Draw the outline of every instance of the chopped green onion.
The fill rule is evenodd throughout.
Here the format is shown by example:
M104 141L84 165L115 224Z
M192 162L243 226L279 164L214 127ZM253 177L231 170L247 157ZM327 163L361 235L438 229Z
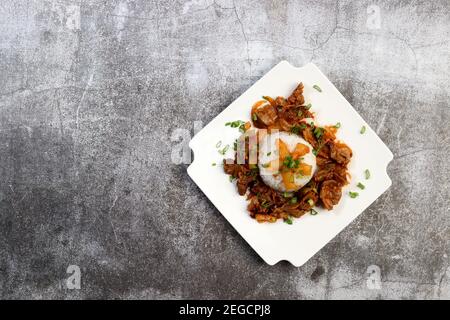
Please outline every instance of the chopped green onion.
M370 179L371 175L370 171L367 169L365 171L365 178L366 180Z
M308 201L307 201L310 206L314 206L314 201L312 199L308 199Z
M216 163L212 163L212 166L216 166Z
M339 121L334 127L338 129L339 128L341 127L341 123Z
M263 200L261 204L261 205L263 208L267 208L270 207L270 203L269 203L265 200Z
M262 96L263 99L270 102L271 98L272 97L266 96Z
M320 151L323 146L323 144L322 144L318 146L318 149L313 149L312 153L316 156L318 155Z
M228 150L229 149L229 145L226 145L223 149L218 151L221 155L225 155L225 154Z
M303 131L306 127L306 124L304 123L299 123L301 124L292 126L290 131L295 134L299 134L302 129Z
M268 163L266 163L261 166L265 168L271 167L270 166L270 162Z
M314 216L318 214L318 212L316 210L312 209L310 209L310 214Z
M221 146L222 142L223 141L218 141L216 145L216 148L219 148Z
M299 134L300 130L298 126L294 125L295 126L292 126L290 131L295 134Z
M366 131L366 127L364 126L362 126L360 130L360 134L364 134Z
M294 224L293 223L292 218L290 217L287 218L286 219L285 217L284 222L290 225Z
M292 169L293 168L298 168L300 163L300 160L298 159L293 160L292 156L287 156L283 162L283 165L288 168Z
M257 166L253 167L255 168L251 168L251 170L250 175L254 177L257 176L257 175L259 171Z
M312 106L312 104L310 103L308 104L305 106L304 106L306 110L309 110Z
M365 189L365 187L360 181L357 185L357 187L363 190Z
M319 127L316 127L314 130L314 134L318 140L319 139L322 137L322 136L324 132L324 129Z
M318 92L322 92L322 90L318 85L314 85L313 88L317 90Z
M291 193L287 192L283 192L283 197L288 198L292 197L294 195Z
M267 156L270 156L271 154L271 152L269 152L268 151Z
M297 202L297 197L292 197L292 199L290 201L291 204L296 204Z
M240 127L241 125L245 124L245 122L240 120L238 120L231 124L231 127L236 128Z
M351 192L350 190L349 194L351 198L355 198L360 194L357 192Z
M237 120L232 122L228 122L224 125L227 126L229 126L233 128L238 128L245 124L245 122L241 120Z
M256 113L253 113L252 116L253 121L257 121L257 117Z
M229 178L230 182L233 182L235 178L234 176L230 175Z

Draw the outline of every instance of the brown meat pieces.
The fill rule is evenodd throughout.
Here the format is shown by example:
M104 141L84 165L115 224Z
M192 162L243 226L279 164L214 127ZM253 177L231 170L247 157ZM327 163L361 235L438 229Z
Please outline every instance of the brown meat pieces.
M278 97L275 99L275 103L277 107L281 109L282 108L288 105L288 103L286 99L282 97Z
M278 219L286 219L290 217L299 217L311 210L314 205L319 205L330 211L340 201L342 194L342 187L348 183L348 177L347 166L352 156L352 151L346 144L336 141L336 126L323 127L318 131L323 134L316 134L316 126L300 121L305 118L313 118L312 113L304 106L303 85L300 83L289 98L278 97L274 99L266 97L253 106L251 115L256 128L277 129L284 131L297 133L313 146L316 153L317 170L312 180L305 186L298 191L287 195L277 191L263 183L256 165L249 166L249 151L247 138L243 141L238 143L245 143L245 164L238 164L224 160L224 171L236 179L237 188L240 195L247 194L248 208L251 217L255 218L258 222L274 222ZM292 130L298 125L298 130Z
M331 210L339 201L342 195L342 187L348 183L347 178L347 166L352 156L352 151L345 143L330 141L322 146L320 151L316 159L317 161L318 169L313 179L319 184L320 192L320 199L323 205L327 210Z
M318 141L317 140L314 135L313 130L309 124L308 127L303 130L302 133L304 139L309 143L310 143L316 150L319 145Z
M229 160L224 160L223 163L225 173L236 179L236 183L239 195L245 195L250 184L255 182L255 175L254 171L249 168L248 165L242 165L233 163Z
M276 110L273 106L269 104L265 104L264 106L257 108L255 112L258 120L265 126L267 127L271 126L275 124L278 118L278 115Z
M258 181L250 186L248 197L249 203L247 208L251 216L255 218L260 222L268 221L269 222L274 222L278 219L285 219L291 216L296 217L300 217L311 209L311 206L308 200L310 199L315 203L319 196L310 189L306 188L304 191L292 194L288 197L281 193L272 189L266 185L258 177ZM264 215L268 216L265 221L260 215ZM291 201L295 197L296 201Z
M303 95L303 90L304 88L303 83L300 83L296 88L289 98L287 100L289 104L294 105L303 105L305 101Z
M280 123L282 119L283 120L287 123L289 124L289 131L293 126L297 126L302 122L301 120L305 118L312 118L313 116L311 112L304 106L296 105L287 105L280 110L279 113Z
M347 164L349 163L352 156L352 151L346 144L338 142L336 143L332 142L330 145L331 152L330 153L331 158L335 160L337 162L341 164Z
M329 163L323 166L319 166L318 170L314 176L314 180L317 182L322 182L326 180L332 179L337 181L342 185L348 184L347 183L347 171L346 167L344 167L338 164L334 163Z
M269 97L264 98L268 101L260 100L252 107L252 112L251 112L253 123L257 128L266 129L278 129L284 131L290 132L293 127L300 125L302 119L307 118L312 118L313 115L304 104L303 89L303 85L299 84L291 96L287 99L280 97L273 99Z
M333 180L326 180L321 184L320 193L320 199L325 209L330 210L332 209L334 205L338 204L339 201L342 195L342 187L337 181Z

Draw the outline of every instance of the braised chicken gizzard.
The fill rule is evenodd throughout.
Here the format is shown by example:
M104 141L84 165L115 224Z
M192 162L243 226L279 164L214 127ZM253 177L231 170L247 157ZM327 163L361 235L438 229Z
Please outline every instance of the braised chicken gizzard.
M273 98L267 97L255 103L251 110L251 116L253 127L257 129L266 129L269 133L276 130L297 135L309 143L316 160L316 169L308 183L295 192L281 192L273 189L263 182L257 165L248 162L249 154L249 148L245 147L245 163L239 164L237 160L237 152L234 159L223 160L224 172L235 179L238 192L242 196L247 195L248 203L248 210L251 216L259 222L275 222L278 218L289 222L292 216L297 218L309 212L315 213L314 206L320 206L328 210L332 209L340 200L342 196L342 188L348 183L349 175L347 167L352 157L352 150L344 143L336 139L337 125L320 127L315 122L310 103L305 105L303 93L304 86L301 82L288 98L280 97ZM244 138L241 143L249 144L249 138ZM251 128L247 125L246 130ZM285 167L280 166L281 170Z

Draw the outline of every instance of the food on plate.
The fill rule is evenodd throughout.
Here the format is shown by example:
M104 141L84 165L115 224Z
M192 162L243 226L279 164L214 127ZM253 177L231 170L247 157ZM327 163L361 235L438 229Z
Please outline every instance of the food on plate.
M348 183L349 175L347 167L352 157L352 149L336 138L336 132L341 125L321 126L317 124L311 111L311 104L305 104L303 93L304 86L301 82L288 98L264 96L262 100L256 102L251 109L251 117L252 123L240 121L234 125L226 124L239 128L243 134L235 143L235 159L227 159L223 162L224 170L236 184L238 192L242 196L247 195L249 215L259 222L275 222L280 218L291 225L293 216L297 218L310 211L314 216L317 212L312 208L317 205L330 211L342 198L342 188Z
M259 173L264 183L273 189L284 192L293 192L297 191L308 183L316 169L316 157L313 153L313 147L301 137L292 133L280 132L268 134L261 140L259 147L258 162Z

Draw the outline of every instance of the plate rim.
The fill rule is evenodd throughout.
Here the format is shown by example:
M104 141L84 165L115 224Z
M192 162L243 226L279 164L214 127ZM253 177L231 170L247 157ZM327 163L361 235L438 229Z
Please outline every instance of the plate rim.
M391 187L392 181L387 172L387 167L394 157L393 153L377 134L367 123L349 102L328 78L314 63L310 62L301 67L295 67L286 60L282 60L259 79L255 82L218 114L190 140L188 144L194 155L194 159L187 169L187 173L197 186L214 206L235 230L266 263L272 266L282 261L286 261L296 267L300 267L306 263L329 243L347 227L383 194ZM385 177L385 182L384 186L377 190L378 195L373 200L366 203L356 215L334 231L330 239L312 253L301 259L296 259L293 257L287 257L278 255L270 256L261 254L244 234L239 226L229 219L227 215L223 213L210 193L205 190L195 174L195 169L199 161L196 162L196 145L201 138L221 115L228 109L243 97L248 94L253 87L267 78L277 69L284 65L298 71L303 69L314 68L325 79L330 83L334 92L350 106L353 114L371 130L375 133L375 138L385 150L385 155L383 163L383 174Z

